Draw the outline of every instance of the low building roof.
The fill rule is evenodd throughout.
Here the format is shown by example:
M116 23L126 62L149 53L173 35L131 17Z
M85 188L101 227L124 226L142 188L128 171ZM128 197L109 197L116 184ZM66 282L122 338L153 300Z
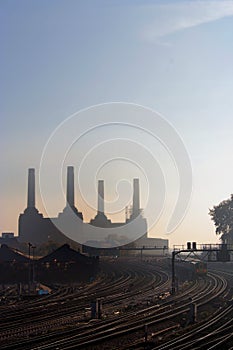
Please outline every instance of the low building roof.
M53 252L44 257L40 259L39 258L39 262L55 262L53 261L62 262L81 262L85 263L89 261L91 259L90 258L82 254L77 251L72 249L68 244L64 244Z
M7 262L18 262L25 263L29 261L29 258L12 248L7 246L6 244L2 244L0 250L0 263Z

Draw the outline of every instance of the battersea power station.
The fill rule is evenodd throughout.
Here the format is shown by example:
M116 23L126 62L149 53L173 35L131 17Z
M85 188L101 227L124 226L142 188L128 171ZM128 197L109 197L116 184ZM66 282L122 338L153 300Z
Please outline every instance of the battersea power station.
M140 200L139 179L133 179L133 203L129 215L126 215L125 222L113 222L105 215L104 186L104 180L98 180L98 206L96 216L88 223L84 223L82 212L79 211L75 205L75 193L74 170L74 166L67 166L67 173L66 203L63 211L53 218L44 217L42 213L40 213L36 207L35 188L35 169L32 168L28 170L28 185L27 206L23 213L19 216L18 230L20 242L30 242L37 245L52 241L62 244L66 243L78 245L81 252L83 246L98 247L105 248L122 245L132 242L137 246L168 246L168 241L163 239L151 238L147 237L147 222L142 213L140 206Z

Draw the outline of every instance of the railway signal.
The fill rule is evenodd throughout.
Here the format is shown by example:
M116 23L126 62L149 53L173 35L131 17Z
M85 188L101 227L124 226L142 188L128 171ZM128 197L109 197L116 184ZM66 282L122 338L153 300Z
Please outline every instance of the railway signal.
M216 260L212 260L208 259L208 261L216 262L217 261L225 262L230 261L230 254L233 250L233 249L228 249L227 245L225 244L213 245L215 246L207 245L203 245L199 248L197 248L197 246L196 242L187 242L187 249L183 249L175 250L172 253L172 279L171 294L175 294L176 290L176 286L175 265L175 256L181 253L188 253L188 258L192 253L197 252L203 252L207 253L208 257L214 252L216 253Z
M196 242L187 242L187 250L196 250L197 248Z

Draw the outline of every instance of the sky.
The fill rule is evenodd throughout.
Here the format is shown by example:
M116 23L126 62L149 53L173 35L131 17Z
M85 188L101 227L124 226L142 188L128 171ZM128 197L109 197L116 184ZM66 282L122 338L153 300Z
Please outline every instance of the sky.
M184 220L169 236L165 229L174 199L173 189L167 191L164 212L155 226L151 228L150 235L169 239L171 245L194 241L201 243L218 242L214 226L208 214L209 208L230 197L232 190L233 166L232 158L233 102L232 96L233 86L233 0L209 1L137 1L121 0L117 1L31 0L10 0L0 2L0 17L1 63L0 67L1 105L0 109L1 121L1 166L0 183L1 197L0 232L17 232L18 215L26 208L27 168L35 167L38 175L43 150L53 131L71 115L90 106L113 102L121 102L139 105L154 110L165 118L183 141L192 166L192 196ZM151 173L144 178L143 171L137 171L126 164L122 165L122 161L115 167L117 161L112 161L112 167L102 167L99 174L95 168L96 175L91 186L100 178L105 179L105 192L108 197L110 213L114 207L115 186L122 177L131 181L133 177L141 177L141 206L145 207L149 191L146 187L146 177L153 177ZM89 154L91 141L98 145L107 132L98 131L73 148L73 157L69 158L78 167L83 158ZM76 204L83 212L86 221L95 215L95 194L89 185L84 186L85 196L90 199L91 205L87 206L80 196L79 187L76 183ZM63 209L64 203L52 189L52 180L48 173L48 196L53 206L54 215ZM115 127L110 131L115 138L118 131L121 136L120 156L124 157L123 150L132 148L123 140L127 135L127 128L123 131ZM47 217L46 209L43 204L37 178L37 207ZM126 204L131 199L122 186L117 196L127 194ZM148 146L148 140L141 135L140 144ZM151 179L152 194L156 196L156 187ZM81 129L85 123L85 116L79 120ZM101 149L101 164L105 162L104 153ZM167 166L165 177L172 177ZM97 113L92 117L97 121L100 117ZM85 174L91 174L88 165ZM107 160L111 156L111 152L105 155ZM159 143L152 146L158 150ZM163 162L165 155L157 160ZM141 156L138 150L138 161ZM133 138L138 137L134 132Z

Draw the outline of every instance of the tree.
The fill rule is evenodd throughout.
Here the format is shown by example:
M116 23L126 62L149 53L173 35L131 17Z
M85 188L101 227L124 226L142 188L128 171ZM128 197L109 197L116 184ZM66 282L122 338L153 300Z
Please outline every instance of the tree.
M220 235L221 233L221 239L225 244L227 239L232 239L233 235L233 194L230 195L232 196L228 199L223 201L218 205L213 207L213 209L210 209L209 214L210 215L212 220L213 220L216 227L216 234Z

